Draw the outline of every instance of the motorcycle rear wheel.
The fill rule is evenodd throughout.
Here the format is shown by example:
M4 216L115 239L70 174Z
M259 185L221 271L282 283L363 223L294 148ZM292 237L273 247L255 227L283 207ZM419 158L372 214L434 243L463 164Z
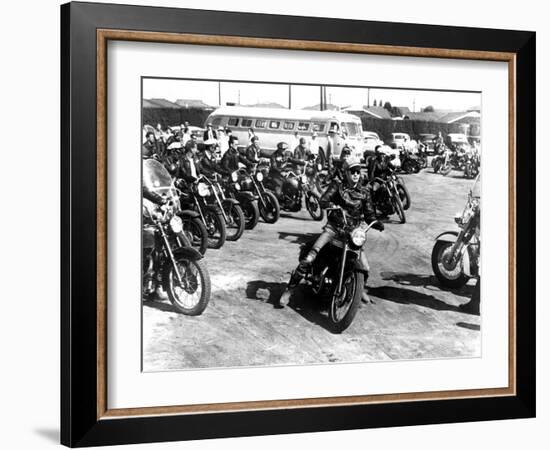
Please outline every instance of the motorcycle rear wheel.
M252 201L248 201L241 204L245 218L245 229L250 230L254 229L257 224L259 220L260 214L258 205L256 200Z
M280 214L280 206L276 196L271 192L266 191L263 195L263 204L260 200L259 205L259 212L264 222L271 224L275 223L278 221Z
M450 288L459 288L467 284L468 278L464 272L462 264L463 264L462 258L459 259L454 269L445 268L443 261L443 259L450 250L453 244L452 242L442 241L437 241L433 248L431 257L432 269L437 278L443 286Z
M228 223L226 223L226 241L235 241L239 239L242 235L244 231L245 225L245 219L243 211L240 205L236 204L228 203L224 205L224 211L228 219Z
M397 186L397 190L402 203L403 207L404 210L408 210L410 208L411 204L411 199L408 190L404 184L398 184Z
M332 332L338 334L342 332L350 326L354 318L357 313L364 288L364 274L360 272L352 272L345 273L342 288L342 295L338 296L334 293L331 300L329 310L329 318Z
M306 196L305 200L306 208L311 216L315 221L322 221L324 217L324 210L321 208L319 195L313 192L309 192Z
M190 260L183 258L176 259L176 264L181 277L185 286L180 286L173 266L170 263L165 274L163 286L168 295L169 300L178 311L186 315L195 316L200 315L206 308L210 300L211 288L211 283L209 274L205 263L201 260Z

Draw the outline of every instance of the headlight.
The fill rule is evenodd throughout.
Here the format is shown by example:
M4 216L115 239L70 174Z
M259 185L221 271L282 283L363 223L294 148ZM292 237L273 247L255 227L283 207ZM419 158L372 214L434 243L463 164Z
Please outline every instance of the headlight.
M256 178L258 182L262 182L263 180L263 174L260 172L259 171L256 175Z
M173 232L175 233L179 233L183 231L183 224L182 219L178 216L174 216L170 221L170 226Z
M241 187L239 183L235 183L234 186L237 191L240 191L241 189Z
M357 228L351 232L351 240L354 245L358 247L360 247L365 243L366 239L366 235L365 231L360 228Z
M301 177L300 178L302 183L305 184L307 183L307 176L305 175L301 175Z
M233 182L239 181L238 180L238 176L237 172L233 172L231 175L231 178Z
M209 190L208 186L204 183L199 183L197 188L198 194L199 196L204 197L208 196L209 194Z
M324 168L323 167L322 164L318 163L320 164L317 164L317 170L320 171Z

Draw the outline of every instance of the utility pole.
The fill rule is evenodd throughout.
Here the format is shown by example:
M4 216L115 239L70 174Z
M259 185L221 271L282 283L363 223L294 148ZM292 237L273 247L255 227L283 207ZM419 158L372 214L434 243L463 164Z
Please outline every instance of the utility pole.
M323 86L320 86L320 100L319 107L322 112L323 109Z
M218 82L218 102L219 106L222 106L221 99L221 82Z
M289 84L288 87L288 109L291 109L291 84Z
M367 107L370 107L370 88L367 88Z
M240 94L240 89L238 89L238 100L237 104L240 105L241 101L240 96L241 92Z

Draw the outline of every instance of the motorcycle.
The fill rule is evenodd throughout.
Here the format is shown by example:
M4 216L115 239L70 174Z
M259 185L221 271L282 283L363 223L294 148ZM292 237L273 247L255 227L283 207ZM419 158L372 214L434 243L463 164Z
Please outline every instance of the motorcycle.
M220 182L221 176L215 173L212 180L205 177L202 179L211 185L211 195L208 199L215 203L222 213L225 222L226 232L226 241L237 241L242 235L245 228L245 220L244 213L240 204L236 199L227 197L226 196Z
M251 192L257 196L260 216L265 222L271 224L276 223L280 215L280 207L278 199L273 192L265 188L263 181L265 177L265 166L256 165L249 173L244 169L240 169L241 180L241 186L242 190Z
M317 297L330 300L328 315L332 332L341 333L350 326L357 312L364 289L365 278L368 274L368 269L361 264L360 254L365 244L368 232L377 220L368 225L364 222L356 226L349 225L341 207L327 208L327 212L332 211L343 214L344 220L344 226L335 239L323 247L315 259L304 278L310 286ZM304 258L310 250L314 241L301 248L300 259Z
M159 288L165 290L170 301L179 312L188 315L200 315L206 308L210 299L211 282L208 271L200 253L191 247L183 231L183 221L177 214L179 207L178 191L175 187L171 177L163 165L157 161L150 159L143 162L143 178L144 186L168 200L166 204L160 207L147 199L143 200L144 219L142 232L143 252L142 268L143 272L143 293L145 298L150 298Z
M451 172L452 168L450 159L451 155L451 151L445 146L441 153L433 157L432 162L432 167L435 173L440 173L445 176Z
M403 151L400 156L401 162L401 170L408 174L417 173L422 169L422 164L417 156L409 153L410 152Z
M258 196L248 190L244 190L241 183L244 182L246 185L251 183L250 177L245 171L241 172L238 170L231 173L230 177L224 181L223 188L227 197L238 201L242 208L245 220L245 229L250 230L256 227L259 220L260 215L258 203Z
M480 211L479 184L479 176L469 193L465 208L462 213L454 218L461 231L448 231L437 236L432 252L431 260L434 273L442 285L451 288L459 288L465 285L469 278L479 277L480 239Z
M397 214L401 224L406 222L405 210L410 208L411 202L409 193L405 186L404 181L391 172L385 179L376 176L373 181L378 183L378 189L374 190L373 195L373 200L375 208L384 216L388 216L393 214Z
M176 182L181 192L180 197L180 202L183 207L197 212L208 233L208 248L217 249L221 248L225 242L226 238L226 228L223 210L217 203L211 200L215 198L213 189L208 179L201 175L195 183L189 184L181 179Z
M308 181L308 177L305 173L300 175L294 173L294 164L286 164L281 171L283 179L282 187L278 188L278 183L275 176L271 171L266 179L266 186L274 192L281 207L284 211L293 212L299 212L302 208L302 199L305 198L305 205L310 215L314 220L319 221L323 220L324 214L323 210L320 205L320 196L313 190L313 186Z
M464 177L471 179L476 177L479 173L480 169L480 159L478 153L467 153L464 158Z

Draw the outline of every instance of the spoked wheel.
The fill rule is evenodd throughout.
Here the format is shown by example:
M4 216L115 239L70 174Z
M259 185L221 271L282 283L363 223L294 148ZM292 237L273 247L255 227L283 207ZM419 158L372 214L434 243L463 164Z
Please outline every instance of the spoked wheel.
M182 217L183 225L183 232L193 247L197 248L200 253L204 255L208 247L208 232L204 224L200 219L200 218Z
M244 231L245 225L245 219L243 211L240 205L237 204L227 203L224 206L224 211L227 218L226 229L226 241L235 241L239 239L242 235Z
M280 211L280 206L276 196L271 192L265 191L262 196L263 202L260 199L259 204L259 212L263 220L267 223L271 224L275 223L279 219Z
M204 210L205 224L208 234L208 247L214 249L218 249L222 247L225 242L226 238L226 230L225 223L223 217L219 211L214 207L209 207Z
M241 204L245 218L245 229L249 230L253 229L257 225L260 215L258 205L256 200Z
M340 295L334 294L331 300L329 311L329 317L333 333L340 333L350 326L357 312L364 287L364 274L359 272L349 272L345 274Z
M306 207L311 216L314 220L319 221L323 220L324 216L324 211L321 207L320 202L320 198L317 194L313 192L308 192L305 199Z
M404 210L408 210L410 208L411 204L411 200L410 195L407 189L404 184L399 184L396 186L399 194L400 199L402 203L403 207Z
M401 224L407 223L406 222L406 218L404 210L403 205L400 198L394 197L393 198L393 203L395 211L399 218Z
M176 264L179 275L179 279L172 264L170 264L167 272L165 278L164 288L168 294L168 298L177 310L186 315L196 316L201 314L206 308L210 299L211 284L209 275L205 263L201 260L191 260L181 257L176 259Z
M468 278L464 272L462 257L458 259L454 265L449 264L450 254L453 243L444 241L437 241L433 248L431 257L432 267L434 273L442 285L451 288L459 288L465 285L468 280Z

